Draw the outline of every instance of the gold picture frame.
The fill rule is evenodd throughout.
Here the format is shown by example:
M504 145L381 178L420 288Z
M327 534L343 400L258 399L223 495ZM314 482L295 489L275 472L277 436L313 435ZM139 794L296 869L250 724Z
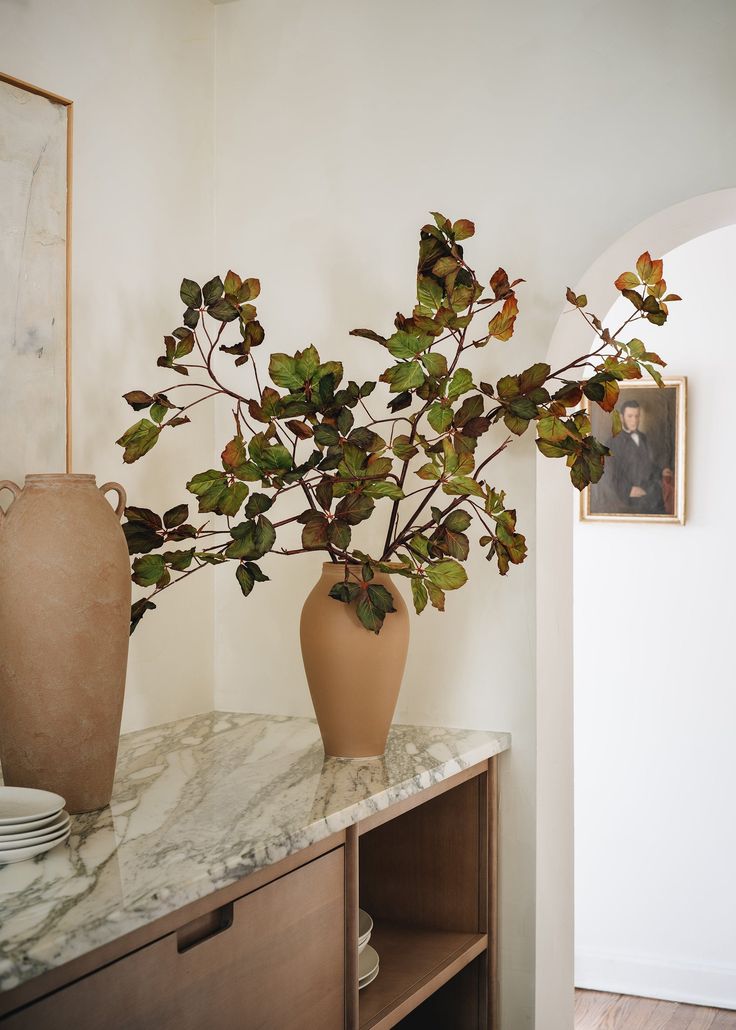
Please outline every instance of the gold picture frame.
M64 402L65 427L64 432L64 459L66 472L72 472L72 460L71 380L72 372L71 336L72 312L71 287L72 189L73 143L73 128L74 108L73 101L60 95L7 74L0 72L0 81L25 92L44 98L52 104L63 107L66 119L65 240L65 303L64 380L65 397ZM34 468L25 471L38 471Z
M620 395L616 407L622 419L623 428L615 438L612 432L613 413L606 413L596 404L586 400L585 409L591 419L592 435L611 448L612 454L606 458L604 474L599 482L581 491L579 517L583 522L634 522L684 524L686 500L687 377L663 376L662 389L652 379L620 382Z

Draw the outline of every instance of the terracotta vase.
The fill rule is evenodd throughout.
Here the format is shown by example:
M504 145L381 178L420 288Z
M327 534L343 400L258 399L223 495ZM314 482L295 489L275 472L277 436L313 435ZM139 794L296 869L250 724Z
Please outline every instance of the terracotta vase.
M396 612L387 615L379 635L369 632L360 622L353 607L329 597L329 590L344 577L344 566L330 562L323 565L321 578L308 596L303 608L300 627L301 648L308 683L326 755L341 758L371 758L383 755L403 676L409 641L409 615L395 578L377 572L373 581L392 591Z
M5 516L0 509L0 758L5 784L54 790L64 796L72 814L94 810L109 803L115 769L127 663L131 588L128 552L120 521L126 498L121 486L110 482L98 489L93 475L28 475L23 489L8 481L0 482L0 488L16 495ZM114 511L103 495L113 489L117 494L117 507Z

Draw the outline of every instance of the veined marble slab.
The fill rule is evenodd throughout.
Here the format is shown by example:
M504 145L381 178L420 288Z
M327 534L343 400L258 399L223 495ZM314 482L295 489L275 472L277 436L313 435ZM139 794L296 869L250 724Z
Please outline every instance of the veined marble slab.
M510 747L508 733L394 725L384 759L365 761L326 759L315 722L310 719L214 712L122 736L113 799L109 808L73 818L70 841L32 861L0 867L0 991L5 991L203 897Z

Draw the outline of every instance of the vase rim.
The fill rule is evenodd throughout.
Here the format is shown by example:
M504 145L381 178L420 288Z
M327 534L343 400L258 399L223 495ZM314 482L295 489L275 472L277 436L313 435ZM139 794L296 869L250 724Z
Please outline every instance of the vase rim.
M25 483L79 482L95 482L95 474L69 473L44 473L42 474L29 474L25 476Z

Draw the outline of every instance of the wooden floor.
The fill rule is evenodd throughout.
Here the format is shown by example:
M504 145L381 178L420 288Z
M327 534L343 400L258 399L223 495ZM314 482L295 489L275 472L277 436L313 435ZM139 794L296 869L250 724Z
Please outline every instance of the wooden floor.
M699 1006L583 990L577 990L575 1008L575 1030L736 1030L736 1012Z

